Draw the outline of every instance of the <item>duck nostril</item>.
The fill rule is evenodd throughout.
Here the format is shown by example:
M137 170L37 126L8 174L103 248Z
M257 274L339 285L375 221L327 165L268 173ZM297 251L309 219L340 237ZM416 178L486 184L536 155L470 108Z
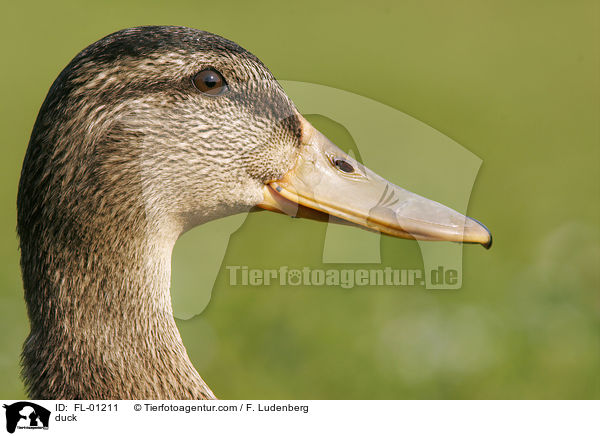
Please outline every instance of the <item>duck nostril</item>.
M354 172L354 167L347 161L343 159L339 158L333 158L333 163L337 169L338 168L341 171L346 173L350 173Z

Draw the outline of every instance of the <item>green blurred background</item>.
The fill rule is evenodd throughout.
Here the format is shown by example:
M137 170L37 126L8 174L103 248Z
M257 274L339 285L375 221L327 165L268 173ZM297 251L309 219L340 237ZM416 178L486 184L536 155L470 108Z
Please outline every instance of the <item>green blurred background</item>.
M600 50L600 9L597 1L425 1L308 1L195 2L178 0L163 3L146 1L3 3L0 123L5 156L0 162L0 331L0 398L25 396L19 376L19 353L28 329L18 262L15 203L20 168L35 116L52 81L69 60L86 45L119 28L148 24L177 24L208 30L234 40L261 58L278 78L328 85L374 99L419 119L458 142L483 160L467 212L489 225L496 243L490 252L474 246L464 248L462 290L433 292L419 287L312 288L234 287L228 285L228 271L223 267L216 282L210 305L201 315L178 323L190 356L203 377L221 398L361 399L394 398L600 398ZM269 214L252 214L232 237L223 265L320 266L326 225ZM416 242L382 238L382 263L396 267L420 268L423 262ZM346 149L354 147L346 129L322 117L314 123Z

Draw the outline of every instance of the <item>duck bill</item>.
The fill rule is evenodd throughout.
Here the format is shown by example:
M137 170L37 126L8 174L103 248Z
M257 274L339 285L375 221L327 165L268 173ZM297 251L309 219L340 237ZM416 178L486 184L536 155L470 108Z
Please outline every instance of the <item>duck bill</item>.
M272 181L263 187L264 199L258 207L290 215L321 220L331 220L352 224L400 238L435 241L449 241L480 244L487 248L491 247L492 235L484 225L441 204L408 191L389 182L361 164L337 147L302 117L302 143L295 166L279 180Z

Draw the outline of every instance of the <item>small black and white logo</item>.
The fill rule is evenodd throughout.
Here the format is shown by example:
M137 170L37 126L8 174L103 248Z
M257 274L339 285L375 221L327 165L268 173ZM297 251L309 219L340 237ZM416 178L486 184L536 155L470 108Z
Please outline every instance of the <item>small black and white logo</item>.
M31 402L22 401L8 405L4 405L6 417L6 430L10 433L14 433L16 429L48 429L50 417L50 411L41 406Z

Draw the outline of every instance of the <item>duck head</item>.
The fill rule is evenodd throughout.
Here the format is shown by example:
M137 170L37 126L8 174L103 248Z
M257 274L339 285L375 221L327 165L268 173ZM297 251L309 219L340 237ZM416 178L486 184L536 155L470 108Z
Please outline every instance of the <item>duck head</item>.
M209 33L181 27L143 27L117 32L90 46L78 55L61 74L50 91L39 116L31 141L53 145L33 156L35 150L30 150L23 173L21 201L26 202L39 195L56 195L71 214L76 209L79 221L96 222L106 215L118 223L120 216L143 218L139 223L159 222L178 233L214 218L243 211L256 206L296 216L325 219L330 215L344 221L402 238L471 242L490 246L492 236L483 225L451 209L400 188L372 172L333 144L302 117L270 72L259 59L233 42ZM52 187L39 187L39 180L29 180L28 164L42 170Z

